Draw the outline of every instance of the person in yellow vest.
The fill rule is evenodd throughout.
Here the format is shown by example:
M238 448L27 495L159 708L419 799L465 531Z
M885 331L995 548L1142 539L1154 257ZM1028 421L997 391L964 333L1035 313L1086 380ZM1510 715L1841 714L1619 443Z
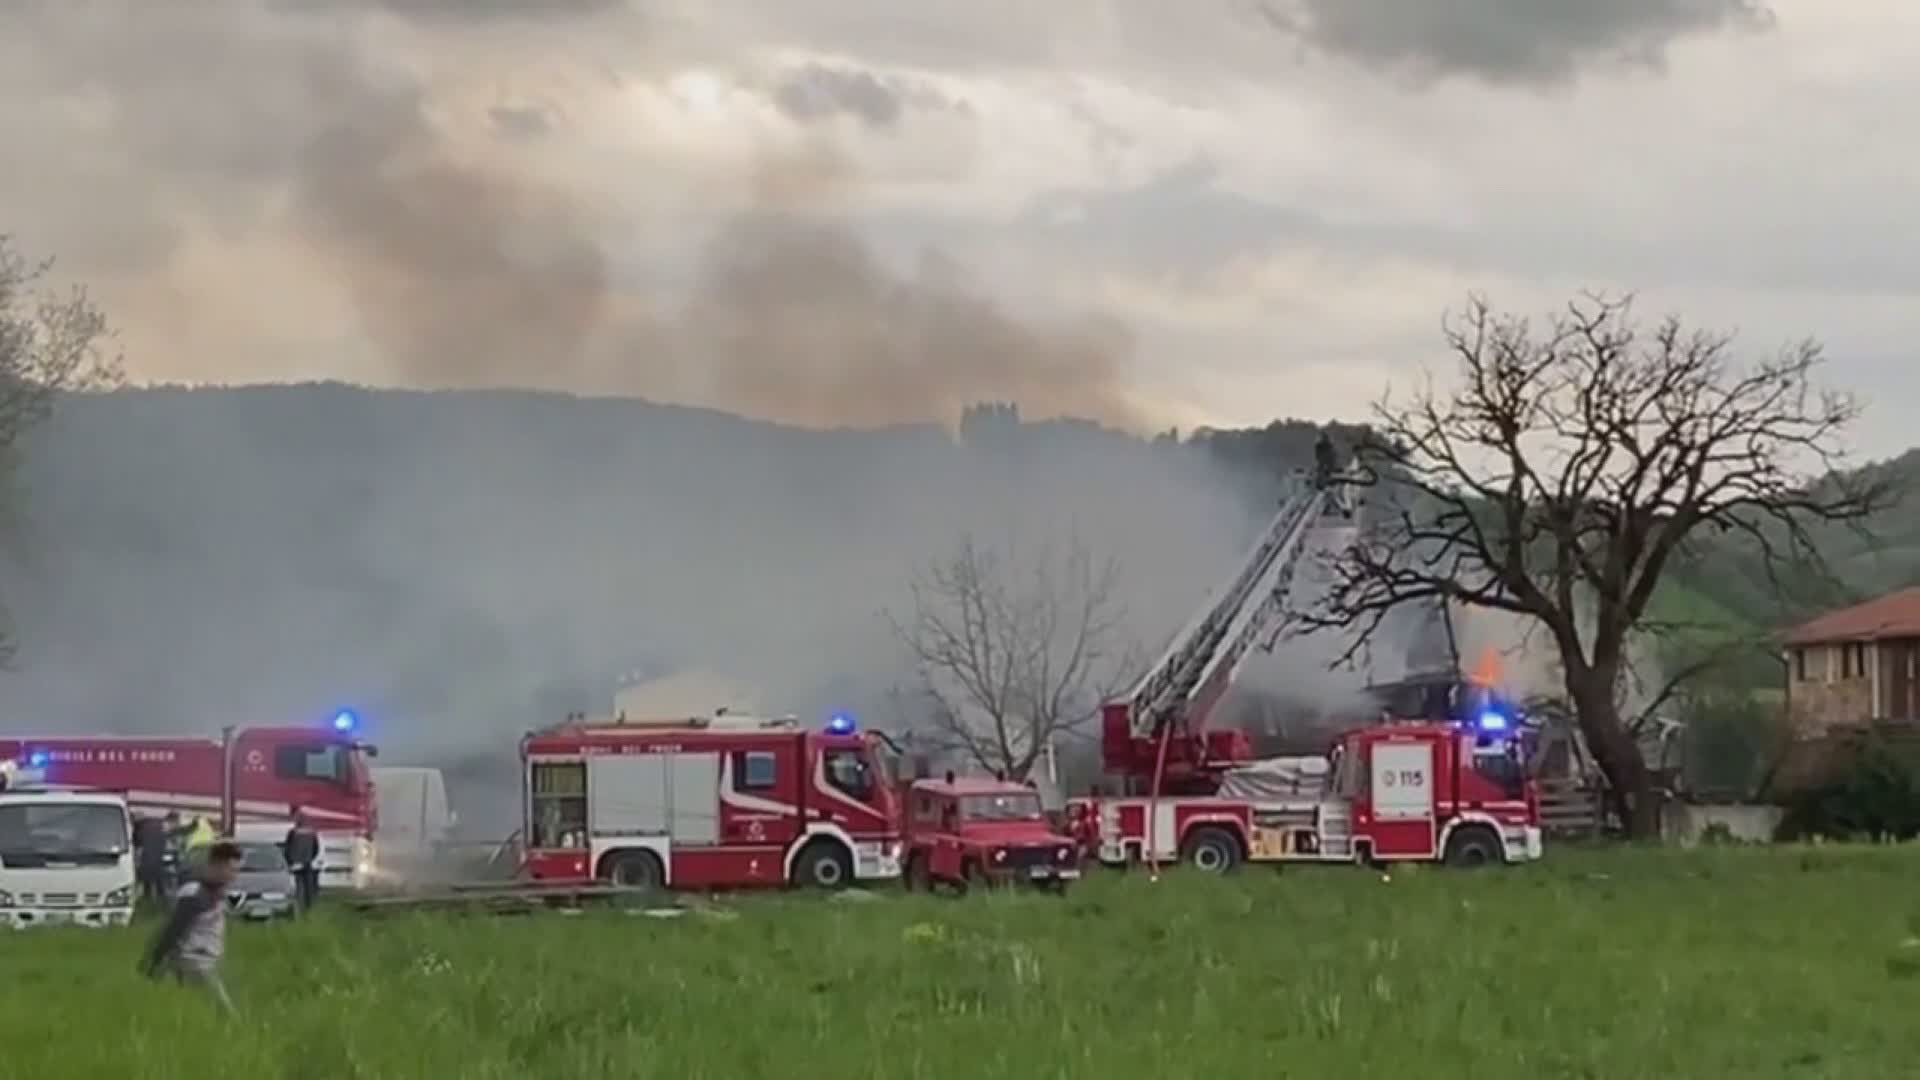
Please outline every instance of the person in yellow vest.
M191 856L211 846L217 840L217 834L204 817L196 816L188 832L184 846L187 853Z

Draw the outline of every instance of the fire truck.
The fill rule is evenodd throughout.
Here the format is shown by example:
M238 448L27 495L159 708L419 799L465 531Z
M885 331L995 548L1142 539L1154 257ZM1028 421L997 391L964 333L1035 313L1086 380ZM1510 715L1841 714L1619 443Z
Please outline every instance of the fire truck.
M217 738L84 735L0 736L0 758L24 762L41 774L49 787L119 793L136 815L178 812L184 820L202 816L226 835L284 832L295 806L305 812L322 842L321 877L323 889L364 889L373 875L375 806L368 762L378 750L356 737L357 716L344 710L326 726L230 728Z
M802 727L797 720L734 715L723 710L710 716L650 721L625 718L590 724L582 715L526 736L521 743L527 876L539 881L601 880L636 888L703 889L793 885L835 889L900 876L900 832L896 795L886 779L884 741L841 713L819 728Z
M1255 645L1270 649L1282 630L1289 592L1299 567L1352 541L1356 528L1350 481L1322 462L1311 480L1301 477L1225 589L1187 626L1124 696L1102 707L1102 752L1106 770L1119 778L1124 795L1071 800L1067 809L1073 830L1090 855L1109 865L1180 860L1202 870L1222 872L1248 861L1384 862L1437 859L1458 865L1531 861L1541 856L1538 791L1524 770L1519 741L1521 718L1488 686L1474 687L1441 722L1382 723L1349 732L1324 756L1255 761L1245 732L1208 729L1208 717Z

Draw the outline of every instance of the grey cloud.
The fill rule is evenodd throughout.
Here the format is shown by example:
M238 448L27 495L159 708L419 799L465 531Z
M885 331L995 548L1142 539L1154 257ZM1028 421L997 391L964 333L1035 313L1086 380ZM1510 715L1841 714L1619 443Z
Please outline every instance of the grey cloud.
M964 106L927 87L902 78L878 75L869 71L814 62L784 72L772 90L773 100L789 117L805 123L840 115L851 115L873 129L893 129L909 109L933 110L963 110Z
M552 121L545 111L534 107L518 106L496 106L489 110L489 117L496 131L509 138L522 139L537 138L551 131Z
M274 0L273 8L290 13L305 14L328 11L376 10L413 19L446 21L527 20L565 18L626 10L633 6L628 0Z
M1256 11L1270 25L1331 54L1398 69L1420 78L1466 75L1498 82L1550 82L1564 80L1588 62L1610 62L1659 67L1671 41L1689 35L1737 27L1750 29L1771 25L1771 11L1755 0L1258 0Z

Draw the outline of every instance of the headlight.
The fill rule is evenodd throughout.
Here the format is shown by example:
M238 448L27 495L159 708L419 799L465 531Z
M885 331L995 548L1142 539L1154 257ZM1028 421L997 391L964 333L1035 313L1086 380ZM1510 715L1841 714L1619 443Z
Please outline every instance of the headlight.
M0 889L0 908L10 908L14 906L15 902L12 894Z
M105 906L112 907L124 906L131 903L133 898L133 886L124 886L108 892L104 899Z
M1068 846L1062 845L1055 851L1056 861L1064 864L1072 859L1072 849Z
M1007 850L1003 848L999 848L994 851L992 858L995 863L1002 863L1006 861L1007 857Z
M372 874L373 870L373 863L369 860L362 860L357 867L357 872L363 876Z

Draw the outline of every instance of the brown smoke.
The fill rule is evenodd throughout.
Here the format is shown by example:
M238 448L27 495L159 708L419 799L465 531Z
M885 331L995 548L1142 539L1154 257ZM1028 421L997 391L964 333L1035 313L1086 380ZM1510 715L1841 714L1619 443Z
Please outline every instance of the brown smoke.
M769 213L740 217L721 230L708 254L704 278L680 325L696 357L706 364L715 397L749 412L805 424L877 424L907 419L952 418L968 403L1008 397L1035 413L1092 416L1125 425L1141 421L1122 395L1117 363L1128 342L1122 329L1093 322L1044 326L1022 322L969 285L960 269L938 253L927 254L915 274L901 275L884 266L855 233L837 223Z
M1127 334L1093 319L1023 320L942 254L928 251L906 272L878 257L857 226L861 178L823 146L766 148L764 167L739 180L747 208L718 222L692 265L667 269L671 293L634 280L619 245L645 204L644 184L615 207L566 155L569 114L541 97L662 78L674 66L649 24L623 5L595 1L525 8L336 0L308 5L0 5L0 83L20 103L99 100L106 124L53 126L70 145L31 156L47 175L0 186L36 194L22 211L48 230L46 250L79 257L69 268L133 299L121 307L134 374L142 367L141 342L172 342L168 365L215 378L259 363L257 348L305 349L351 331L321 318L325 297L344 294L391 381L424 386L528 386L684 400L815 426L952 418L973 400L1016 400L1032 414L1077 414L1135 426L1122 389ZM47 170L61 160L94 161L73 206L47 203L64 187ZM277 268L273 284L249 278L232 252L243 249ZM532 95L489 95L536 81ZM256 332L251 340L234 326L237 311ZM417 17L381 21L376 10ZM891 127L915 122L904 108Z

